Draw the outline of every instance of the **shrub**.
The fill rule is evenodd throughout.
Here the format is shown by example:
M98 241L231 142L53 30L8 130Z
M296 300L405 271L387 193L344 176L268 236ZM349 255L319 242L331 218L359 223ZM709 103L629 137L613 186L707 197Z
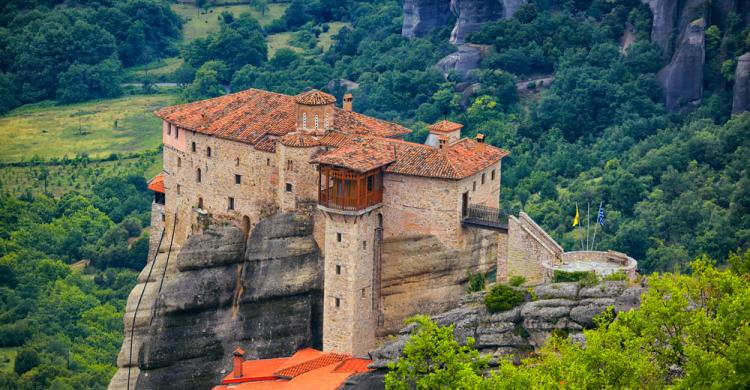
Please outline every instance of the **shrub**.
M518 287L524 284L526 280L524 276L517 275L515 276L510 277L509 282L510 286Z
M490 313L505 311L513 308L524 302L524 293L506 285L499 284L494 286L485 298L484 303Z
M19 375L21 375L27 372L42 363L36 351L29 349L24 348L19 351L15 359L14 368L14 372Z
M588 275L594 273L591 271L568 271L554 270L553 281L554 283L567 282L577 282L590 276Z
M468 271L467 270L468 284L468 292L475 292L483 290L485 286L486 281L486 277L482 272L474 274Z
M614 273L607 275L602 278L602 280L607 281L624 281L628 279L626 274L621 271L619 271Z

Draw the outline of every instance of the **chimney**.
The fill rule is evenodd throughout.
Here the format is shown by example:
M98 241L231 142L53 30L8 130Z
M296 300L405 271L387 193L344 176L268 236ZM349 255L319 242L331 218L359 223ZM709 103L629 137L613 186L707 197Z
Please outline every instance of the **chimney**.
M350 93L348 93L343 96L343 109L346 111L352 111L353 109L353 95Z
M479 132L476 136L476 141L479 143L484 143L485 138L484 134L480 133Z
M459 140L461 136L461 130L463 125L445 120L443 120L428 127L429 133L425 144L434 148L438 148L442 149L443 146L450 144ZM444 144L440 143L441 138L445 138Z
M233 353L233 375L235 378L239 378L243 376L243 370L242 366L244 361L243 357L246 352L238 346Z

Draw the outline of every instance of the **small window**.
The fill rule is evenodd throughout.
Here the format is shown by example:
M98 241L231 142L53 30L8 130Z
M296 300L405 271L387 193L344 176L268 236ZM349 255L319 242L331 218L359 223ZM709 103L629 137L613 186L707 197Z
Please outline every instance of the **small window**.
M177 159L177 167L181 167L181 159L179 156Z
M361 290L361 297L364 298L366 297L366 291L363 287Z
M306 122L307 118L306 117L306 113L303 113L302 118L302 123L303 123L302 125L303 129L306 129Z
M229 197L228 200L228 210L234 210L235 208L235 201L234 197Z
M235 176L235 184L241 184L241 177L242 179L241 175L237 174L233 175Z
M270 158L267 158L267 166L270 166Z
M368 192L372 192L374 188L374 175L373 177L372 175L367 177L367 190Z
M365 250L367 249L367 242L365 239L362 244L362 249Z
M481 180L481 184L484 185L485 183L485 178L486 174L484 173L482 173Z
M204 198L200 197L198 199L198 208L202 209L204 208L203 199Z
M207 147L206 152L207 157L211 157L212 153L211 147Z
M491 172L491 180L493 180L494 182L495 178L495 171L494 168Z
M194 142L191 143L191 148L192 152L196 152L196 143Z
M315 129L318 129L319 127L319 119L318 115L315 115L314 119Z
M293 169L293 160L289 160L288 159L287 164L286 170L288 171L292 171Z
M336 274L339 275L341 274L341 267L340 265L336 265Z
M175 127L175 138L179 138L179 127Z
M196 182L200 183L202 180L202 175L201 170L199 167L196 172Z
M240 164L240 159L238 156L236 159L235 165L236 163L236 166L239 166Z
M176 187L177 194L180 195L181 193L181 186L178 184Z
M291 183L286 183L286 192L292 192L293 188L293 187Z
M473 183L473 186L472 191L476 191L476 188L477 184L475 180Z
M327 111L324 115L324 125L325 129L328 129L329 127L329 122L328 115Z
M167 129L167 135L171 135L171 132L172 124L168 124Z
M340 233L336 233L337 242L341 242L342 240L342 234Z
M165 218L165 214L163 213L161 213L161 221L165 222L163 221L167 220Z
M335 298L335 307L340 307L340 298Z

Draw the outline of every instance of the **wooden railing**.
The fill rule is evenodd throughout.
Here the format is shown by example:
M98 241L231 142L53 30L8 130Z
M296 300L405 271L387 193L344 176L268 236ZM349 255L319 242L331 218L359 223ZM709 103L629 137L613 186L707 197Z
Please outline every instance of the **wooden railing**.
M382 202L382 192L378 191L366 193L365 191L339 191L334 187L327 189L321 189L319 195L319 204L325 207L341 210L350 211L356 211L365 209L378 204Z

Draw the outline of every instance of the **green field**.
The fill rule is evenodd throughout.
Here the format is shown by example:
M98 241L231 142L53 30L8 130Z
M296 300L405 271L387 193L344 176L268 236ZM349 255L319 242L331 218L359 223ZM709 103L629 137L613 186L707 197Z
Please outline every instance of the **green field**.
M17 348L0 348L0 372L4 372L9 373L13 372L15 357L17 352Z
M87 154L91 157L104 157L114 153L124 153L137 152L158 147L161 141L161 121L153 115L153 111L165 106L175 103L175 95L160 94L158 95L137 95L108 100L99 100L76 104L59 106L49 102L23 106L0 118L0 137L5 140L0 146L0 162L29 161L34 155L46 160L53 158L72 157L81 154Z
M86 193L90 192L92 186L100 177L129 174L143 175L148 180L162 170L162 154L156 154L120 160L61 165L47 165L46 167L49 171L47 182L47 193L54 195L62 195L71 191ZM38 166L29 166L25 167L0 167L0 192L16 196L22 195L27 193L40 194L44 192L44 182L40 175L44 167ZM0 354L0 366L2 358Z
M188 42L200 38L205 38L209 33L220 30L219 16L224 11L232 12L235 16L239 16L241 13L248 12L252 14L254 18L258 20L261 25L266 25L282 16L288 4L269 4L268 9L264 15L249 5L232 5L211 7L206 10L191 5L183 4L173 4L172 9L183 18L184 23L183 28L183 41Z
M126 69L125 74L125 80L132 81L140 81L147 74L156 77L170 75L183 64L183 59L176 57L171 57L156 61L140 66Z
M333 22L329 24L329 31L320 34L318 38L318 46L322 48L325 51L329 49L333 44L333 36L337 34L345 26L351 27L350 23L338 22Z

